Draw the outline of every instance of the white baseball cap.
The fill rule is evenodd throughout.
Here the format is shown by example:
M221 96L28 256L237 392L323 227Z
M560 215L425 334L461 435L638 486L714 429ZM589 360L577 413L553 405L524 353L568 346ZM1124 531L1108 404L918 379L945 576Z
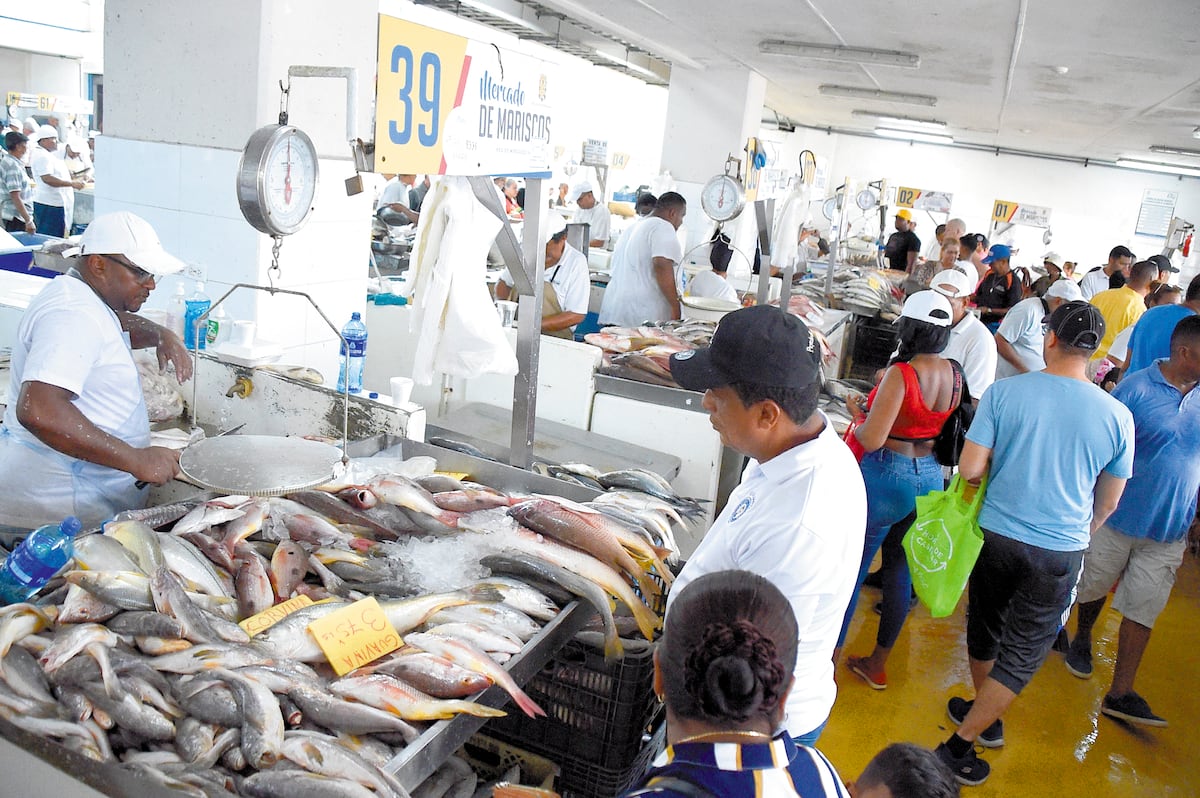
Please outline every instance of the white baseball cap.
M583 195L590 192L593 192L593 188L590 182L585 181L578 184L571 190L570 197L570 201L577 201Z
M975 280L960 269L952 268L937 272L930 282L930 287L933 291L950 298L964 298L970 296L975 290Z
M1064 278L1056 281L1050 285L1045 295L1048 298L1059 298L1069 302L1072 301L1081 301L1083 298L1080 287L1072 280Z
M1043 263L1050 262L1061 269L1062 260L1058 253L1052 251L1045 253L1042 259Z
M183 270L186 264L181 260L166 252L154 230L148 222L136 215L126 211L121 211L98 216L90 223L82 235L81 244L81 257L92 254L107 255L121 255L137 266L158 277L177 273Z
M47 138L58 139L58 131L53 127L49 125L42 125L29 137L38 142Z
M913 319L929 323L936 326L947 327L951 325L953 311L947 298L940 293L932 290L923 290L908 297L904 304L900 317Z

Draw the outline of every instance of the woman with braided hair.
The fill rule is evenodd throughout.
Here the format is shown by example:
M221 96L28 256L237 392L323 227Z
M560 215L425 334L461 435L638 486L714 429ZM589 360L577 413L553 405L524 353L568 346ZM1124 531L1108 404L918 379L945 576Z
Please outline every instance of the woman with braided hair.
M716 796L738 798L754 796L820 798L848 796L835 769L818 750L796 744L782 727L785 702L792 685L798 638L797 623L788 600L769 580L750 572L731 570L703 575L686 586L674 599L655 658L655 690L666 702L668 747L647 773L643 788L626 795L674 798Z

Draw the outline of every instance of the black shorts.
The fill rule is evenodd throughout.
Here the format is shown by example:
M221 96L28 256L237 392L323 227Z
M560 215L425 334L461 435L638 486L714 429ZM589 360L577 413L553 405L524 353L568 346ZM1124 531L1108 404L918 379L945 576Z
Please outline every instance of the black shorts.
M990 676L1015 693L1020 693L1044 661L1073 604L1085 551L1062 552L1043 549L984 529L984 544L971 576L969 590L967 634L968 652L971 658L984 661L995 660Z

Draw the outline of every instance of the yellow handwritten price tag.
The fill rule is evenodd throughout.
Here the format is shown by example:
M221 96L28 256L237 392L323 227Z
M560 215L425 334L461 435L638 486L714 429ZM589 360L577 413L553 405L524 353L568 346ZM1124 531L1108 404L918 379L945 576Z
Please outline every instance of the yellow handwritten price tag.
M327 615L309 624L308 629L339 676L373 661L401 647L403 642L374 597L361 600Z
M281 621L289 615L308 606L312 606L314 602L307 595L300 595L287 601L276 605L262 612L243 620L239 624L252 638Z

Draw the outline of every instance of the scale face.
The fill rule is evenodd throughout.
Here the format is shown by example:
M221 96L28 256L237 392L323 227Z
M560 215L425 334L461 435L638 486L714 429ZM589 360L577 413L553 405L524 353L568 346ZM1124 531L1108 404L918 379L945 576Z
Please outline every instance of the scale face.
M878 199L875 193L869 189L864 189L856 194L856 203L861 210L866 211L873 209L878 203Z
M238 171L237 194L240 209L248 222L259 231L272 236L290 235L301 228L312 210L318 179L318 158L312 142L303 131L288 125L267 125L254 132L244 148Z
M737 217L744 210L746 195L741 182L734 176L727 174L715 176L706 183L701 194L701 203L703 211L714 221L725 222Z
M830 197L823 202L822 209L822 215L828 220L832 221L837 211L837 197Z

